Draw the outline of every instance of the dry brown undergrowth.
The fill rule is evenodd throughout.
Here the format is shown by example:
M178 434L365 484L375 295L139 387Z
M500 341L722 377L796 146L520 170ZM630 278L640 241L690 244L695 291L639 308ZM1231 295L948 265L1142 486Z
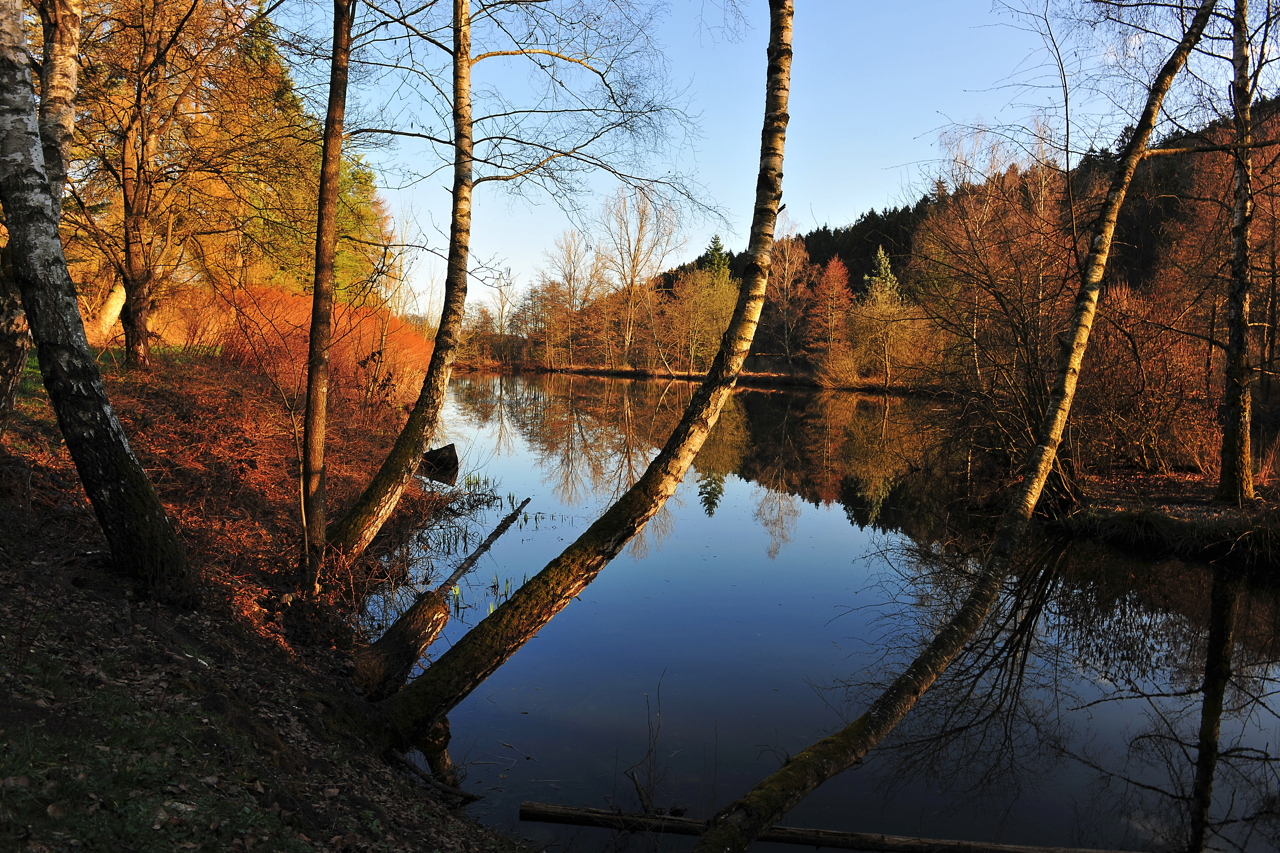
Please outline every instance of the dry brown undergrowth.
M348 691L350 633L343 618L360 589L340 588L320 607L287 609L279 602L292 587L298 525L294 499L295 445L289 417L270 383L209 358L159 366L149 374L111 374L108 393L203 575L204 600L198 613L180 613L140 598L126 580L108 570L100 534L33 375L0 440L0 849L265 850L421 850L476 851L509 848L511 843L453 814L415 780L382 761L356 731L335 731L327 699ZM336 418L330 491L337 506L353 496L393 435L395 417L347 412ZM414 492L396 521L403 531L440 504L440 499ZM344 579L358 586L379 580L372 571L358 568Z

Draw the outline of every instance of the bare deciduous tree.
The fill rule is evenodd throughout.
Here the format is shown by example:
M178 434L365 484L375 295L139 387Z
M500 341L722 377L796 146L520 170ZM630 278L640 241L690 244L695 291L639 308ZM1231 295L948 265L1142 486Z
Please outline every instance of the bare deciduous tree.
M620 330L621 350L617 367L630 367L631 353L637 326L653 296L652 278L660 272L664 261L676 247L679 224L674 208L664 204L649 190L644 187L619 189L606 203L600 218L603 263L609 274L611 285L621 305Z
M368 128L358 131L419 140L444 151L452 164L451 219L443 304L431 361L418 398L391 452L354 506L329 530L329 546L349 557L362 553L395 509L437 427L462 329L468 284L473 190L480 184L493 183L515 188L539 186L562 200L576 190L585 172L603 170L633 184L642 182L635 170L652 155L678 113L663 89L647 34L655 11L628 0L614 0L604 6L579 0L478 0L453 0L447 23L440 20L436 3L388 13L388 26L401 25L404 40L415 49L446 53L451 88L444 92L430 66L400 58L385 64L439 97L435 101L407 107L399 128ZM516 106L495 90L480 89L485 109L473 110L473 70L482 63L523 62L537 83L529 106ZM664 185L676 191L684 185L670 181ZM473 50L473 37L485 47Z
M770 269L773 234L782 193L782 170L790 85L792 0L770 0L771 22L766 100L756 198L745 273L732 321L713 364L663 448L640 477L580 538L453 646L414 681L382 703L394 730L412 743L424 737L448 711L468 695L577 595L663 507L690 467L730 396L751 344L764 299Z
M828 779L856 764L895 728L977 632L994 603L1045 486L1065 430L1094 319L1119 212L1160 113L1162 100L1207 26L1217 0L1203 0L1173 52L1150 85L1142 115L1116 166L1102 210L1090 234L1089 251L1081 267L1078 293L1045 415L1036 435L1036 442L1024 465L1021 483L1002 519L997 537L964 602L912 663L862 714L845 728L797 754L781 768L713 817L695 849L700 852L743 851L805 796Z

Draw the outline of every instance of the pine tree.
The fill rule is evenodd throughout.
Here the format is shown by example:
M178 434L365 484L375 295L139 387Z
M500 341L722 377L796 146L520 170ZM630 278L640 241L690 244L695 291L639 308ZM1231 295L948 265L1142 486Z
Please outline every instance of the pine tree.
M898 298L898 280L892 271L889 257L881 245L879 246L874 260L873 271L870 275L864 276L868 297L871 302L878 304L896 302Z
M713 236L712 240L703 256L699 260L698 268L708 270L717 276L728 277L730 266L730 258L722 243L719 234Z

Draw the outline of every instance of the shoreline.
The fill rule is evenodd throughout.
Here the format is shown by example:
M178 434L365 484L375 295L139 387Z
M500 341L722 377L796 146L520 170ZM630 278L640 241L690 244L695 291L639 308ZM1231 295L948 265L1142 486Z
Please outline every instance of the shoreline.
M455 364L454 373L504 375L560 375L637 380L662 380L698 383L705 379L706 373L679 373L643 368L612 368L581 366L550 368L541 366L488 364ZM790 389L794 388L818 391L832 391L883 394L897 396L945 394L941 390L897 383L886 385L879 381L833 386L822 385L813 375L801 373L753 372L744 370L737 379L738 387Z

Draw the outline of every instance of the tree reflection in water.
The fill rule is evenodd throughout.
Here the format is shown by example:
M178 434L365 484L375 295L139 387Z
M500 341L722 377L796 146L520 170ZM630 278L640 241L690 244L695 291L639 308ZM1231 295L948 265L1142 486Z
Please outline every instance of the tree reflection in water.
M963 794L951 807L962 810L971 797L1012 803L1051 776L1070 772L1089 780L1090 800L1080 813L1085 834L1113 821L1128 827L1128 836L1115 846L1163 850L1280 849L1280 768L1270 735L1280 717L1275 646L1276 603L1271 589L1248 590L1244 578L1225 569L1128 561L1098 546L1042 542L1022 557L1023 570L1007 579L998 605L967 649L935 683L874 759L881 773L894 780L887 797L921 781ZM887 644L886 662L913 657L916 643L952 612L975 571L973 560L954 541L946 547L910 545L898 555L901 607L885 615L893 624L886 636L909 638L902 645ZM871 676L828 687L854 709L884 685ZM1092 727L1093 717L1124 721L1122 739L1093 741Z
M1020 556L1023 569L1006 579L997 610L960 659L931 689L888 744L870 757L887 798L923 780L958 794L951 808L963 811L966 796L1013 803L1053 777L1070 776L1089 797L1078 808L1081 836L1118 846L1114 825L1128 826L1126 846L1194 850L1201 825L1209 848L1272 849L1280 844L1276 813L1280 790L1266 732L1276 728L1273 603L1266 591L1224 574L1176 563L1150 564L1124 559L1099 547L1040 542ZM841 506L854 525L910 534L910 552L895 553L900 592L882 623L882 650L876 665L826 691L854 708L876 689L878 676L913 656L969 589L984 539L983 516L968 512L973 450L955 439L952 414L934 403L851 394L742 391L730 403L695 464L705 513L708 481L736 478L756 484L754 519L771 535L771 556L783 550L795 510L807 504ZM688 395L682 384L557 377L546 380L470 377L460 384L457 399L464 418L480 423L503 417L536 449L540 463L557 484L568 470L577 487L603 501L611 498L666 434ZM1222 689L1220 748L1212 747L1213 691ZM1233 653L1229 679L1205 663ZM1096 735L1096 722L1125 729L1122 739ZM1227 629L1230 602L1239 599L1234 636ZM1212 804L1206 811L1208 771L1213 766Z

